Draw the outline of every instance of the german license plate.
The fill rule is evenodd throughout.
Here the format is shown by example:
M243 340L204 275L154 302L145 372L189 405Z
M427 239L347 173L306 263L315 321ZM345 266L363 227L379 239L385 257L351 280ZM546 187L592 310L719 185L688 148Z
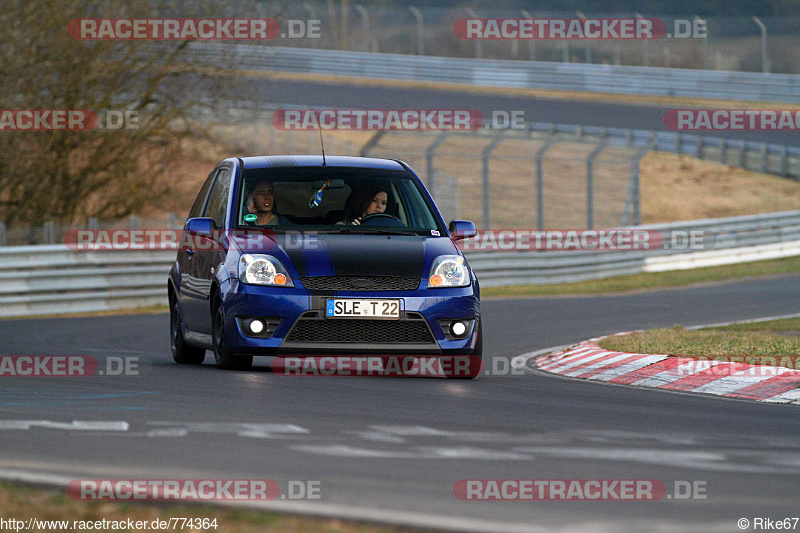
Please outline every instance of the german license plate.
M391 318L396 319L400 317L400 300L380 299L328 299L326 303L326 317L333 318Z

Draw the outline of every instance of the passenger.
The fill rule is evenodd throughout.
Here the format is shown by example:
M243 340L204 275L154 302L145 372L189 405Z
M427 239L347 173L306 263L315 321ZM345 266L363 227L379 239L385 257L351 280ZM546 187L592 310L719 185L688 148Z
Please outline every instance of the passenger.
M345 213L345 219L336 224L345 224L360 225L362 218L368 215L384 213L386 211L388 200L388 194L385 188L374 186L363 191L357 198L357 200L349 212Z
M280 225L291 224L290 221L277 212L274 194L274 187L272 181L268 180L259 180L256 184L253 190L247 198L245 206L249 214L254 214L257 216L256 220L249 222L249 224L261 226Z

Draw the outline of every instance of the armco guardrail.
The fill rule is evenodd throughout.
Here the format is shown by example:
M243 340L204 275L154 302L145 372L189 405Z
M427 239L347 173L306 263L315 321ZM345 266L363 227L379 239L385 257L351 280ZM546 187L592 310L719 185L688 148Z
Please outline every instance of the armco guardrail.
M800 75L608 65L438 57L265 46L238 44L233 55L225 43L193 42L189 49L190 56L210 64L254 70L287 72L359 78L456 83L476 86L549 89L607 93L794 103L800 101Z
M666 235L699 230L715 236L713 249L687 253L679 248L639 252L589 251L565 251L467 252L469 261L484 287L523 284L543 284L576 281L649 271L673 270L800 255L800 210L748 216L637 226L637 229L659 230ZM166 303L167 272L175 256L175 250L130 250L74 251L63 245L0 247L0 316L22 316L110 310Z
M166 303L167 272L175 257L175 250L128 250L78 251L69 249L64 245L38 245L0 248L0 316L18 316L101 311Z

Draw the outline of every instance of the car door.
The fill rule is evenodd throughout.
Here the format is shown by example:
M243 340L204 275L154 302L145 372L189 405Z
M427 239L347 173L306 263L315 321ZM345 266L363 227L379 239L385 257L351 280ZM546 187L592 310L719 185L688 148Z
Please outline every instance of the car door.
M220 249L219 238L215 241L213 237L206 238L201 236L196 238L197 247L190 262L189 274L193 288L186 300L189 306L185 308L186 316L186 322L190 329L198 333L211 333L210 291L214 277L214 269L224 258L225 251ZM218 171L201 216L213 219L216 230L220 231L224 229L227 216L232 173L229 167L221 167Z

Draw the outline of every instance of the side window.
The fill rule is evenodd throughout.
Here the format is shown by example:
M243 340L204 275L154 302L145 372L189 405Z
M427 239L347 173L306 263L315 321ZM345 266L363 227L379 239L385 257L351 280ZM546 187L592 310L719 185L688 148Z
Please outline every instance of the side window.
M202 187L190 211L188 218L195 218L201 216L204 204L215 175L218 169L214 169L209 175Z
M217 228L222 228L224 224L230 187L231 183L231 174L228 168L221 168L215 181L208 200L204 216L214 219Z

